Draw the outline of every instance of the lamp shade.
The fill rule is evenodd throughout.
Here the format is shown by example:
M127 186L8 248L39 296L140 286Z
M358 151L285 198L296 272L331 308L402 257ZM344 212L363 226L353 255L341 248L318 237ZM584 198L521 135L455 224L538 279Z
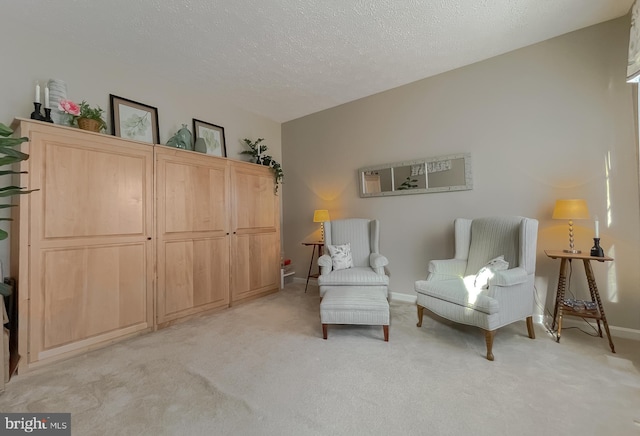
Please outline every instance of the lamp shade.
M313 222L323 222L331 220L329 214L328 210L315 210L314 213Z
M555 204L552 219L561 219L576 220L589 219L590 217L586 201L582 199L567 199L563 200L557 200Z

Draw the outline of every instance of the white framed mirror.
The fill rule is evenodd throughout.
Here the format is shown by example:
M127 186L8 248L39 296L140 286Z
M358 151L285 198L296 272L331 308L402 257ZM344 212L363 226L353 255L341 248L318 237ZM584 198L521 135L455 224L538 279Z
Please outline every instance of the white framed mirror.
M468 190L473 188L471 157L470 153L462 153L380 165L362 168L358 170L360 197L370 197L429 193Z

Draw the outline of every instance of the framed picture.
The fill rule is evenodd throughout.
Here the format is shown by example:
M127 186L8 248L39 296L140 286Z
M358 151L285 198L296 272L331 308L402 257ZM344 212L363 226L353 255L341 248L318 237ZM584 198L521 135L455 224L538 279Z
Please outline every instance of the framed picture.
M224 131L223 127L208 123L197 119L193 119L193 130L196 147L196 151L202 151L209 155L224 157L226 157L226 149Z
M112 131L113 135L124 138L146 142L154 144L159 144L159 136L158 113L157 108L140 103L110 94L110 99L112 126Z

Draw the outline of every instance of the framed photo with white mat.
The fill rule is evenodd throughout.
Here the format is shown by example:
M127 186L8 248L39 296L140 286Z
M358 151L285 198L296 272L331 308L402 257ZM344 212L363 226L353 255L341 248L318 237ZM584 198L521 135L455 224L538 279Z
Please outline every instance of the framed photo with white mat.
M155 144L159 144L158 110L154 107L110 94L110 99L112 126L112 134L119 137Z
M224 128L220 126L195 119L193 119L193 131L196 151L202 152L212 156L226 157L226 146L225 141Z

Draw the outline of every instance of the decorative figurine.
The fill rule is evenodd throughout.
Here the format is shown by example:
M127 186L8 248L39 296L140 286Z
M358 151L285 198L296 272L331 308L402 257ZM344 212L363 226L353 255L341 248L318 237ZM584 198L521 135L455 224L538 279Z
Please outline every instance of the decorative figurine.
M177 131L169 140L166 145L182 149L189 150L193 150L192 139L191 133L188 128L186 124L182 124L182 128Z

